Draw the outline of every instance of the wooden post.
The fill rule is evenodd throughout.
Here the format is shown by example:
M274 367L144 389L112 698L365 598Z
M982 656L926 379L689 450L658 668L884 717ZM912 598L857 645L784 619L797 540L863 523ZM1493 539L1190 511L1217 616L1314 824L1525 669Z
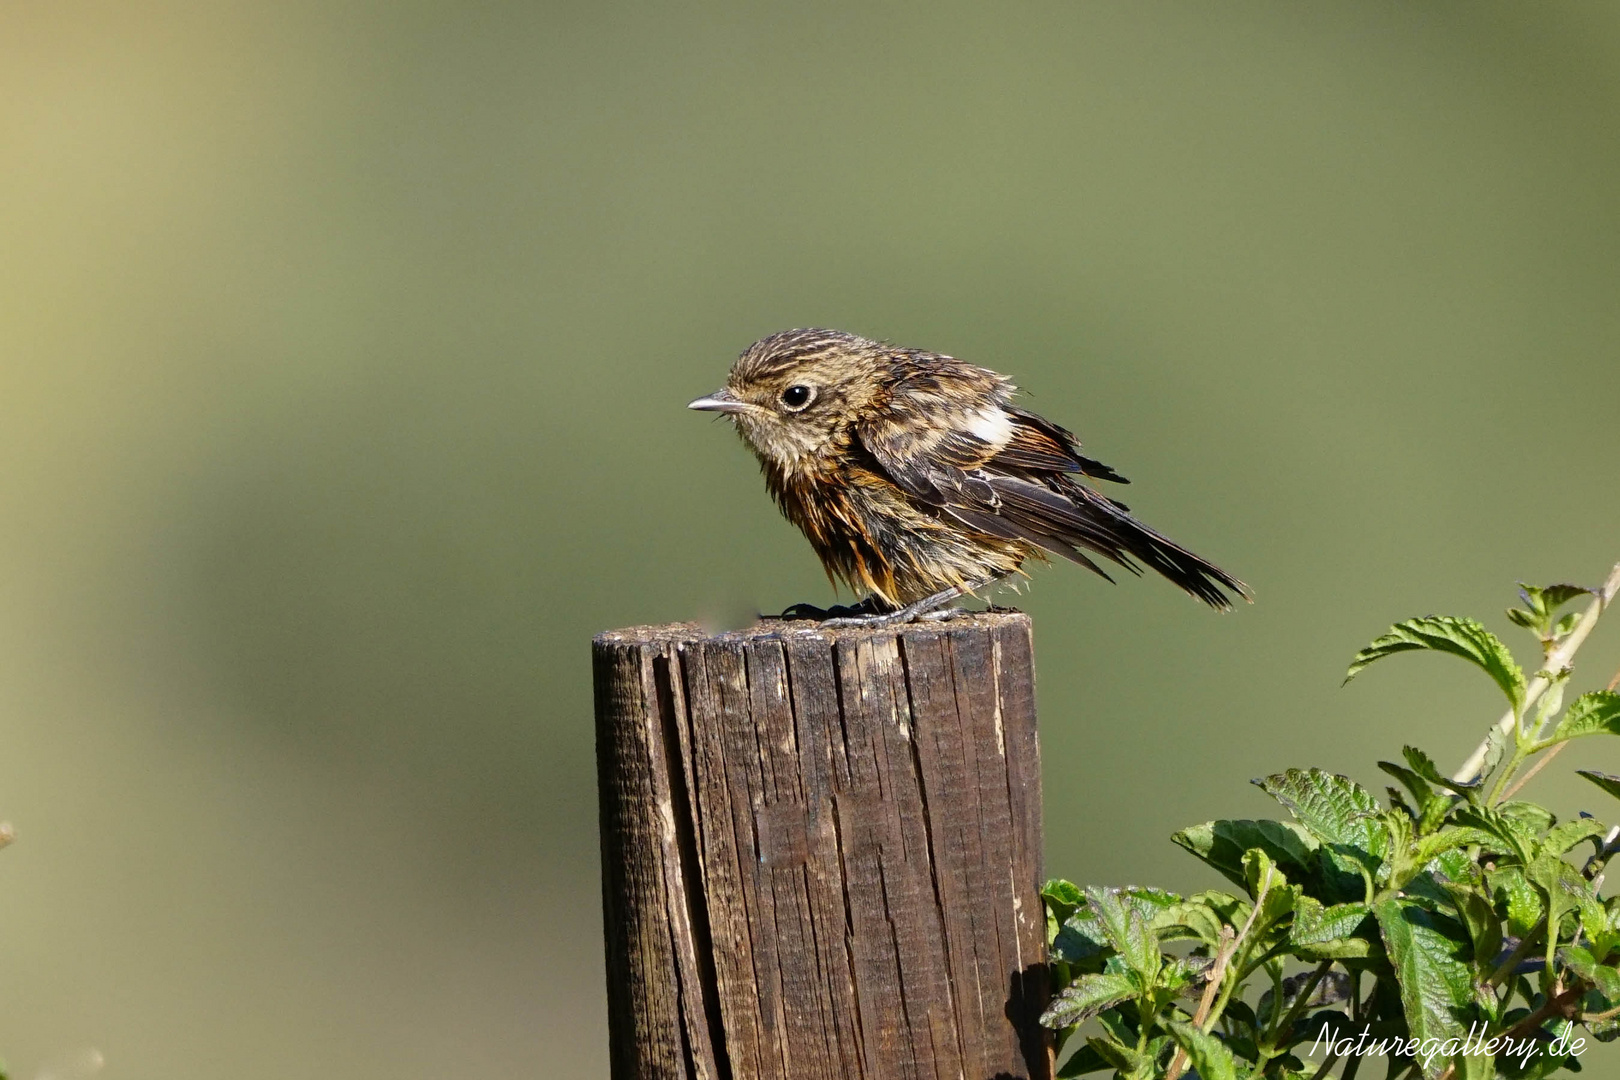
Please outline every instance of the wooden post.
M710 637L693 625L641 627L601 634L593 642L612 1078L879 1080L1049 1080L1051 1047L1037 1020L1047 995L1041 877L1040 793L1030 623L1023 614L996 612L886 630L821 630L811 623L768 624Z

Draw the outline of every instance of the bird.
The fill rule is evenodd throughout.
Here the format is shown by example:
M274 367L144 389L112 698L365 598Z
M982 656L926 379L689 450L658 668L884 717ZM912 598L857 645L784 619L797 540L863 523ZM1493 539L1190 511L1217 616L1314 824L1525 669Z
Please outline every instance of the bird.
M828 609L797 603L781 619L815 619L829 626L883 626L951 616L950 603L1022 572L1025 564L1059 556L1113 581L1099 560L1139 575L1146 566L1217 611L1230 609L1232 596L1253 600L1247 584L1136 519L1126 505L1098 491L1094 482L1129 483L1111 467L1084 454L1074 433L1014 403L1016 387L1006 376L947 355L904 348L839 330L802 328L770 334L741 352L721 390L689 402L688 408L727 417L759 461L768 489L784 516L804 533L835 587L841 582L863 598L856 604Z

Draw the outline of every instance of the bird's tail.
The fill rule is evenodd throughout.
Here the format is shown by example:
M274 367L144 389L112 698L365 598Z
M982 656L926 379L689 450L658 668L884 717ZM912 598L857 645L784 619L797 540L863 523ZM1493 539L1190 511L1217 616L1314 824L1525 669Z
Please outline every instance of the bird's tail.
M1079 517L1084 519L1087 527L1061 536L1061 541L1095 552L1135 573L1142 572L1137 563L1157 572L1192 596L1218 610L1229 610L1232 602L1229 593L1250 601L1253 593L1245 583L1214 564L1174 542L1135 518L1111 500L1079 483L1064 484Z

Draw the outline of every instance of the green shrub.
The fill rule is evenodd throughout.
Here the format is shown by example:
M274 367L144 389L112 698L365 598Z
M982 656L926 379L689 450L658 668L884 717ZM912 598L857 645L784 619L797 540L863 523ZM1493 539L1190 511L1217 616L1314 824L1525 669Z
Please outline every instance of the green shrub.
M1384 1054L1392 1077L1521 1080L1580 1070L1580 1043L1620 1036L1620 900L1599 897L1605 865L1620 847L1620 831L1585 815L1564 823L1539 804L1513 798L1520 786L1573 739L1620 732L1620 696L1611 689L1585 692L1563 707L1572 656L1620 585L1620 565L1602 590L1565 585L1521 589L1523 605L1507 615L1538 638L1542 663L1529 680L1504 644L1475 620L1433 616L1402 621L1355 657L1346 680L1397 651L1425 650L1462 656L1491 678L1507 699L1508 710L1466 765L1450 778L1415 746L1378 766L1400 783L1383 800L1346 777L1316 769L1293 769L1255 782L1285 808L1291 820L1215 820L1181 830L1172 840L1226 877L1236 889L1183 896L1149 888L1083 889L1059 879L1044 886L1055 996L1043 1017L1061 1047L1085 1024L1085 1039L1060 1070L1061 1077L1110 1071L1119 1079L1176 1078L1191 1070L1204 1080L1354 1076L1370 1053ZM1580 775L1620 798L1620 778L1583 770ZM1566 603L1590 597L1585 612L1559 615Z

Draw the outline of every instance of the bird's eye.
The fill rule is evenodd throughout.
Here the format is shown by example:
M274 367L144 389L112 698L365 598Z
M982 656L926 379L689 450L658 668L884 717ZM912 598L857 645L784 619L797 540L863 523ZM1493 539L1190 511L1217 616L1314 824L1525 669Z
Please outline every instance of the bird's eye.
M793 385L784 390L779 397L783 406L791 411L799 411L808 406L814 397L814 388L804 385Z

